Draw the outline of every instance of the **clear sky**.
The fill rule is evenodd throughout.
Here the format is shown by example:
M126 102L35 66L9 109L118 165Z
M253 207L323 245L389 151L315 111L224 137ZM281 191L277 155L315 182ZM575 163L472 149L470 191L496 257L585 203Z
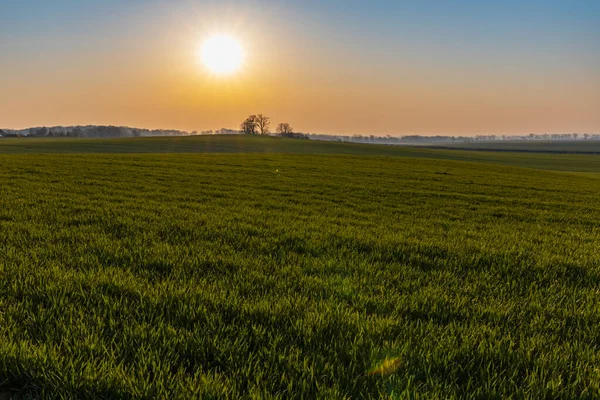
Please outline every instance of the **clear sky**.
M270 114L274 122L288 121L297 131L342 134L439 134L600 132L600 1L506 0L502 1L300 0L225 1L191 0L0 0L0 128L87 124L103 124L193 130L236 128L245 116L256 113ZM203 40L220 32L237 37L246 51L246 63L240 71L227 77L214 77L201 65L198 55Z

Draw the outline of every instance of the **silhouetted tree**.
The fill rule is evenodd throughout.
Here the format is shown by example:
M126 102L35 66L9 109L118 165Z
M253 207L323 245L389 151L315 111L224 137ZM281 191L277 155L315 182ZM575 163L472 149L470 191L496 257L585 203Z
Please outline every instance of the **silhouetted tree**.
M261 136L269 133L270 122L270 118L261 114L258 114L255 118L256 127L257 127L260 132Z
M279 135L284 136L288 136L292 134L293 134L293 129L290 125L289 123L281 123L279 124L278 125L276 131Z
M253 135L257 134L257 116L255 115L251 115L242 122L241 126L240 124L240 129L244 134Z

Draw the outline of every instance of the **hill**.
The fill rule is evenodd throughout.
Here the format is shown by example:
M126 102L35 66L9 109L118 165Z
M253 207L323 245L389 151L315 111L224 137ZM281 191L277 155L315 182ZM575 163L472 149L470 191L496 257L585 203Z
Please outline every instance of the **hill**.
M513 141L507 140L505 141L489 141L458 143L449 143L441 145L435 145L432 147L451 149L459 149L483 151L500 151L545 153L568 154L591 154L600 155L600 140L554 141L549 141L535 140L529 141L525 140Z
M486 164L430 159L349 155L239 154L166 154L4 155L0 159L0 232L0 394L52 398L361 398L397 398L406 395L427 398L593 398L598 396L599 291L600 181L568 174Z
M310 140L296 140L283 138L239 135L207 135L203 136L125 138L119 139L88 139L48 138L10 139L0 140L0 154L42 154L125 153L135 154L148 153L251 153L274 154L278 153L315 155L320 154L388 156L482 162L550 170L581 172L600 172L600 157L593 155L569 154L556 154L512 152L490 152L432 148L333 142Z

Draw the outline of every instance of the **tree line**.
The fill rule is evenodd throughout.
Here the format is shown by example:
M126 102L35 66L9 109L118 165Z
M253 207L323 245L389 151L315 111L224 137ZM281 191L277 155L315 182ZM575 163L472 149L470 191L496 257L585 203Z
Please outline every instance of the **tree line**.
M37 127L17 130L5 129L0 129L0 137L4 138L19 137L73 137L98 138L142 137L147 136L184 136L196 134L196 132L189 133L184 131L174 130L165 130L157 129L153 130L134 128L119 126L101 126L90 125L86 126L66 126L44 127Z
M271 125L270 118L262 114L258 114L256 115L251 115L244 120L240 125L240 129L241 133L249 135L266 135L270 134L270 127ZM300 133L295 133L289 123L285 122L277 124L276 130L276 134L283 137L306 139L308 139L307 135Z

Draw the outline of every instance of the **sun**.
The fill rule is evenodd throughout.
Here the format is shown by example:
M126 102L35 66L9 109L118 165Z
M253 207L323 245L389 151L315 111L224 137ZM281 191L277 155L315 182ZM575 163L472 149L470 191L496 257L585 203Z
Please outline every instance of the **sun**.
M211 72L220 75L229 75L239 70L243 64L245 56L243 49L239 41L233 37L228 35L216 35L209 38L202 44L200 56L202 64Z

